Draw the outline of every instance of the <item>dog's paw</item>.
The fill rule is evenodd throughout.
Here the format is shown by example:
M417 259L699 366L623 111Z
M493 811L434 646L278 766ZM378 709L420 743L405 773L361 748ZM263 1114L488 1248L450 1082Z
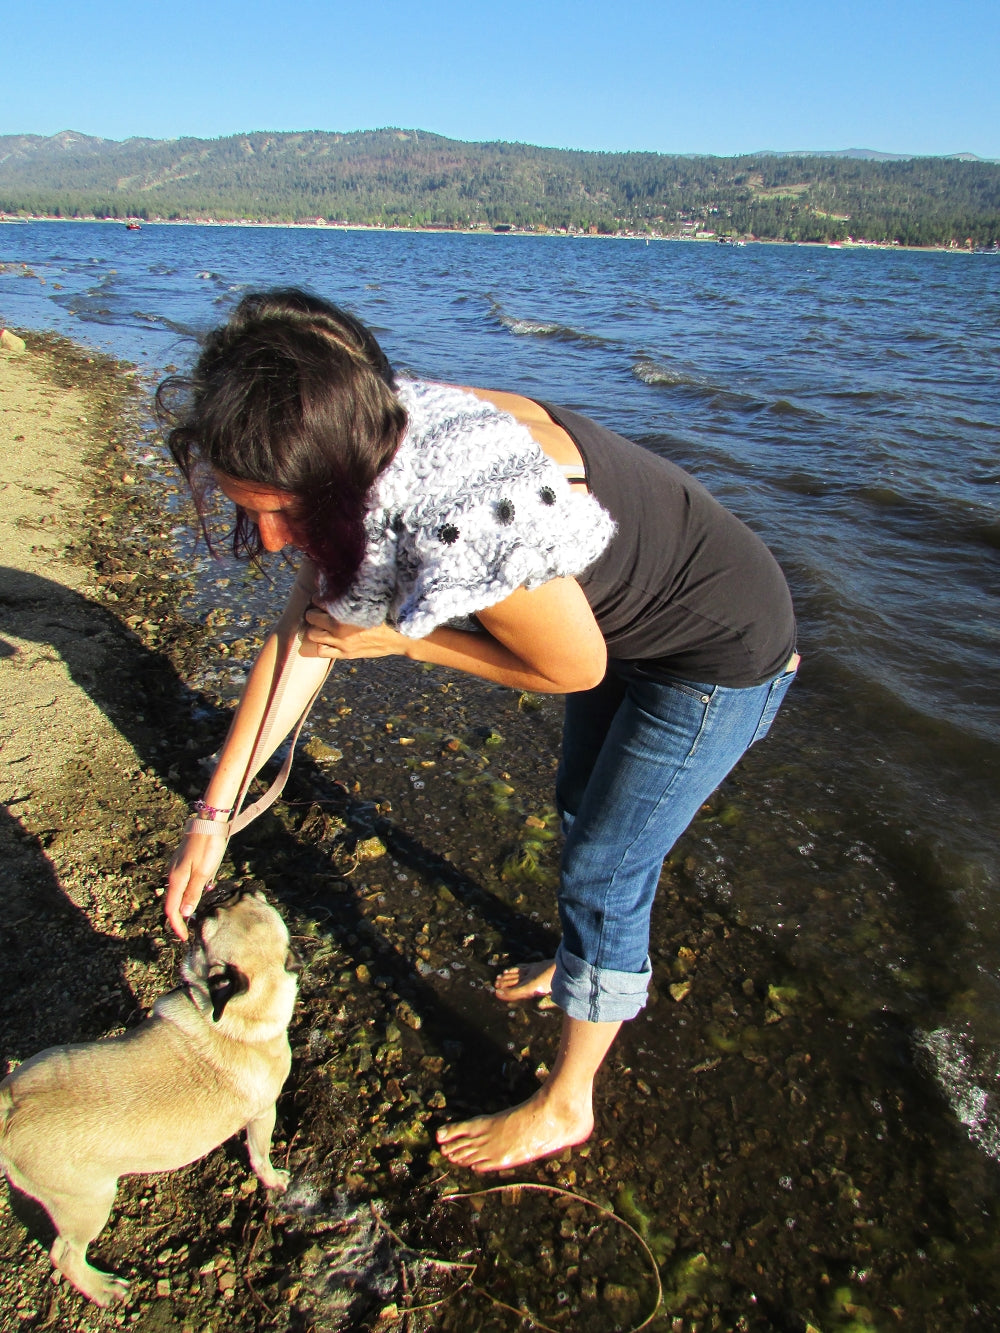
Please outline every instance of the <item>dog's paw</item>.
M54 1268L91 1301L103 1308L125 1302L130 1296L130 1284L124 1279L94 1267L87 1261L84 1249L58 1235L50 1253L50 1258Z
M266 1188L276 1190L283 1193L287 1190L290 1179L290 1172L279 1168L270 1167L257 1173L259 1178Z
M130 1282L112 1275L108 1274L102 1284L102 1298L99 1303L104 1305L111 1306L126 1302L130 1295Z
M110 1307L127 1301L130 1294L130 1284L125 1280L114 1275L93 1268L88 1265L86 1273L75 1276L70 1280L94 1303L103 1307Z

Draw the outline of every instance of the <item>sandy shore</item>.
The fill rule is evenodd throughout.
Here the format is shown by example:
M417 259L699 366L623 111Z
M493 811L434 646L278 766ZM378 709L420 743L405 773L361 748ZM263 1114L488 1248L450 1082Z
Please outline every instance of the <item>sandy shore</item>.
M123 828L125 812L157 805L167 826L184 808L139 761L133 672L136 646L126 628L101 605L91 536L107 487L102 461L137 432L138 394L133 378L114 362L44 335L29 335L25 354L0 354L0 682L0 785L5 933L3 945L9 999L0 1025L3 1058L17 1061L49 1041L100 1035L107 1027L109 998L130 983L122 945L100 946L101 931L120 942L134 909L135 828ZM81 965L70 986L67 976L31 970L40 950ZM138 978L124 1017L150 988ZM58 928L48 941L33 927L46 927L48 911ZM86 970L92 964L101 976L100 985L87 985ZM113 865L106 892L97 893Z
M512 1104L543 1080L557 1044L558 1016L543 1008L502 1008L489 995L490 979L508 959L543 955L555 941L554 885L558 845L549 795L558 736L558 705L388 659L332 676L283 800L232 845L228 874L264 887L281 908L305 963L292 1033L293 1069L280 1103L275 1159L294 1173L290 1195L268 1201L235 1140L180 1173L126 1180L93 1257L134 1284L125 1309L100 1313L51 1277L42 1227L0 1190L0 1328L161 1333L513 1330L527 1306L538 1326L583 1333L639 1327L656 1302L655 1265L664 1293L653 1329L697 1333L906 1329L922 1333L993 1327L1000 1316L1000 1242L994 1222L997 1175L926 1088L896 1021L831 975L804 974L787 951L741 922L738 904L715 903L699 881L711 857L712 821L739 819L753 774L735 774L665 871L654 916L651 1006L622 1034L598 1086L596 1133L587 1145L513 1176L542 1190L447 1202L446 1192L484 1183L448 1170L432 1144L441 1120ZM97 1039L132 1026L174 977L179 948L164 928L160 897L166 864L261 631L242 611L236 579L219 580L219 606L199 625L182 603L186 574L172 540L144 423L146 389L123 367L54 338L29 334L24 355L0 354L0 799L1 1071L53 1043Z
M63 652L71 635L77 641L69 655L78 660L79 639L84 638L92 672L101 671L104 655L101 644L86 636L79 614L91 575L79 557L82 521L94 498L88 489L88 461L102 444L103 421L93 419L92 395L81 386L69 387L54 351L34 349L18 355L0 352L0 541L0 593L4 619L0 692L0 712L4 718L0 774L0 800L34 822L60 797L67 766L84 750L104 764L136 763L119 734L72 675Z

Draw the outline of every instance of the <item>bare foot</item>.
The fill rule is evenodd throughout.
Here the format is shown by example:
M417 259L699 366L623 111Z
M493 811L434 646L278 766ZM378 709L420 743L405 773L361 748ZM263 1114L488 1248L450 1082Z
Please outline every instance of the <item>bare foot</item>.
M517 1166L553 1155L585 1141L593 1131L594 1121L589 1099L579 1107L552 1106L543 1088L522 1104L504 1112L443 1126L436 1134L443 1155L453 1164L481 1173Z
M495 980L495 993L498 999L511 1003L550 995L555 968L555 959L548 959L543 961L520 964L504 971Z

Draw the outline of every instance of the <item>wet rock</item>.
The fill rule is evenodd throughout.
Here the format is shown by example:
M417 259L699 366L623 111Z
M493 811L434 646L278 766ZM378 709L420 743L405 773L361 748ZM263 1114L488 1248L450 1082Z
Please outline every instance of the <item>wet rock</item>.
M303 748L304 752L311 758L319 762L334 763L340 761L343 757L343 752L335 746L326 742L319 737L313 736ZM232 645L235 651L236 644Z
M422 1019L420 1015L416 1013L410 1004L405 1000L400 1002L395 1011L395 1015L399 1022L414 1030L419 1030L422 1025Z

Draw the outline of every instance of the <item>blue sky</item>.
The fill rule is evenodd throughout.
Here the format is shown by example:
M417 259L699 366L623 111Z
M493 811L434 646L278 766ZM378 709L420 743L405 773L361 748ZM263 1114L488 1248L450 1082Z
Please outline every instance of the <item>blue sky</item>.
M0 133L51 134L67 128L107 138L215 137L251 130L418 128L465 140L507 140L583 149L735 154L764 149L869 149L920 154L967 152L1000 160L1000 0L839 0L818 4L799 0L509 0L351 0L168 0L18 0L4 8Z

